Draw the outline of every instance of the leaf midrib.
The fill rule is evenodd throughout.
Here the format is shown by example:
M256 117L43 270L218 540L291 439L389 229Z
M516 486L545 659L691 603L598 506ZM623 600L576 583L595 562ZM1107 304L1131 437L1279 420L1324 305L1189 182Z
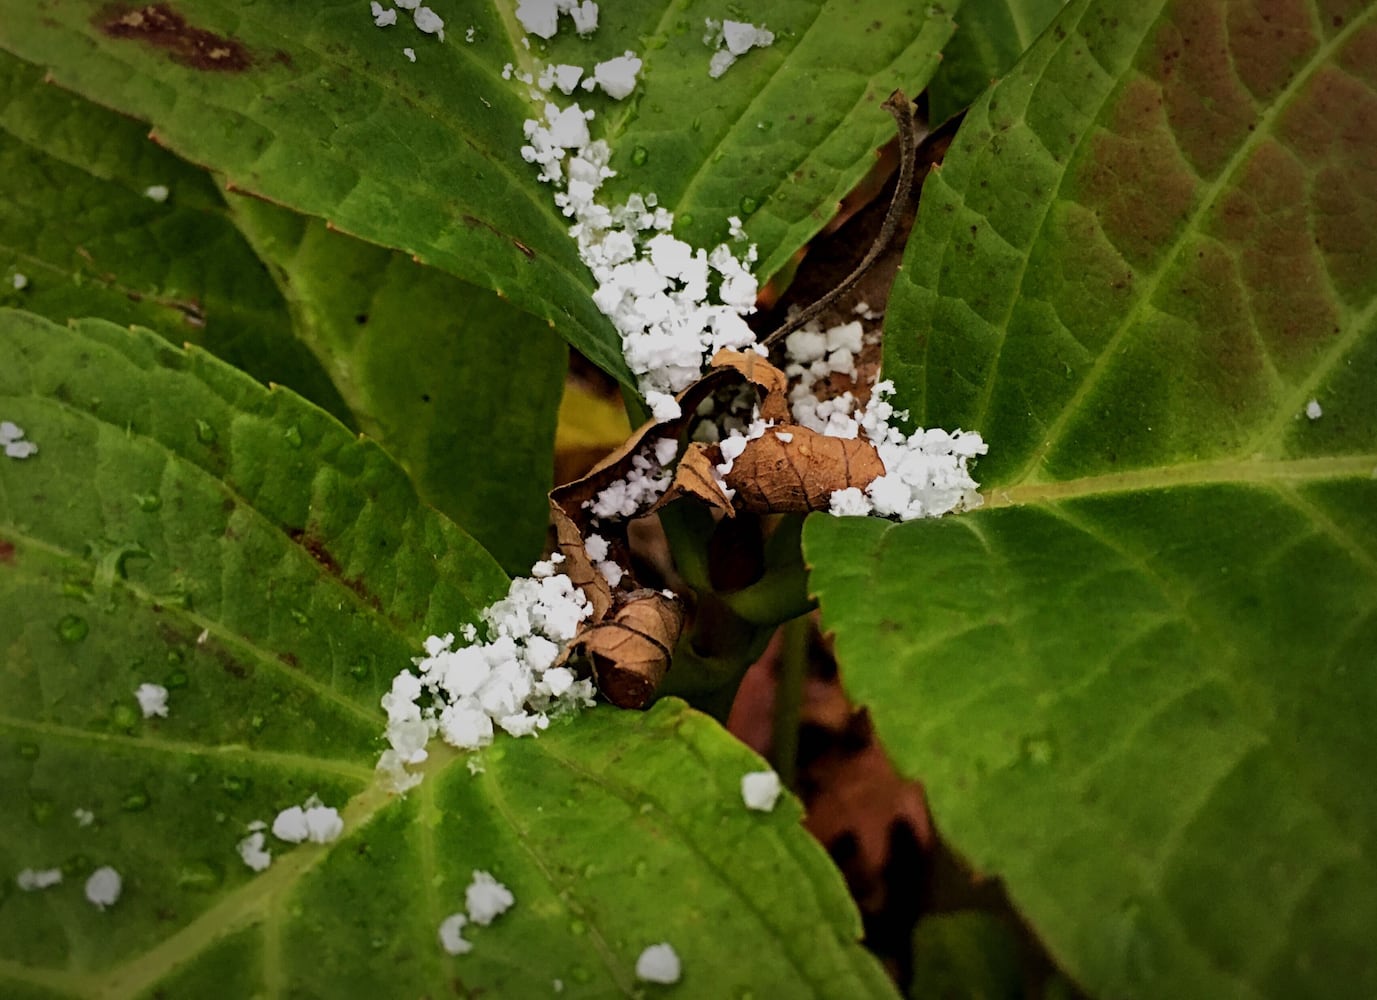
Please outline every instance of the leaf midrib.
M983 509L1058 503L1062 501L1135 492L1215 485L1251 485L1266 487L1347 479L1365 479L1377 476L1377 453L1360 455L1277 460L1267 459L1231 459L1154 467L1060 481L1023 483L1007 487L993 487L982 492Z

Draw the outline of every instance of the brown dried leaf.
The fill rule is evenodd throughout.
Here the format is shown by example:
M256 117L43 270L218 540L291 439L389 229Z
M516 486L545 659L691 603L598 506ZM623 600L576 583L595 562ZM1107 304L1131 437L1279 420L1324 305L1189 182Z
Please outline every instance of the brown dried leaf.
M763 436L749 442L725 478L728 486L736 491L736 505L742 509L760 513L804 512L828 509L833 491L853 487L864 489L875 479L884 474L884 466L873 444L862 438L848 439L825 436L802 426L786 424L769 429Z
M725 348L716 352L711 361L711 367L714 371L729 370L737 372L756 388L759 399L760 416L767 421L787 421L790 415L788 404L788 384L786 376L765 358L754 352L740 352Z
M623 708L642 709L652 700L669 667L671 654L684 625L683 605L676 599L658 592L645 590L634 593L608 618L585 629L571 644L571 649L584 653L591 659L595 679L600 690L613 704Z
M702 501L711 509L722 512L726 517L734 517L735 511L730 499L717 481L714 468L720 456L715 447L698 442L692 442L687 446L677 465L670 486L648 512L654 512L674 501L686 496L694 497Z
M583 590L593 607L593 614L588 621L595 623L603 620L613 603L613 596L608 582L593 564L586 551L583 533L563 507L551 496L551 512L556 532L557 547L566 559L560 568L576 586Z

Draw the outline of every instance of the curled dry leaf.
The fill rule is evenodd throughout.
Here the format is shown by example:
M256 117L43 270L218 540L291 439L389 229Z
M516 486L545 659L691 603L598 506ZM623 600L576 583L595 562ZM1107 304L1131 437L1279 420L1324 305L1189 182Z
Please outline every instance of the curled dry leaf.
M736 504L743 509L761 513L790 513L828 509L833 491L852 487L865 488L886 471L874 446L864 438L847 439L827 436L797 425L783 425L769 430L761 437L750 441L725 478L728 486L736 491Z
M672 596L651 590L641 590L628 595L611 616L584 629L570 647L584 654L592 661L595 680L602 693L617 707L639 709L649 704L668 670L672 651L684 624L683 604Z
M692 442L686 448L677 465L670 486L651 508L651 513L679 499L688 496L696 498L728 517L734 517L735 511L732 502L717 480L714 467L720 460L720 451L714 446L709 446L699 442Z
M793 423L779 422L762 436L749 441L725 478L727 486L736 491L735 506L756 513L789 513L828 509L832 492L851 487L863 489L886 471L875 447L867 440L829 437ZM714 370L733 370L745 377L757 390L762 419L788 421L787 377L757 353L722 350L711 359Z

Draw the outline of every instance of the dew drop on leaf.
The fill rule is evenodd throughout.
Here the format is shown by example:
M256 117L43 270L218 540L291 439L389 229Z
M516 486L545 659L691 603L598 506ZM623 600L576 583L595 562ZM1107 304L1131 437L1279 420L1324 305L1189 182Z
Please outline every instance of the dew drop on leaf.
M642 166L648 161L649 155L648 150L642 146L636 146L633 151L631 157L632 164L636 166Z
M353 665L349 670L349 675L358 681L364 681L369 677L370 673L369 665L366 661L360 660Z
M202 419L197 419L195 423L197 439L204 444L211 444L215 442L217 438L216 430L206 421Z
M149 807L151 800L147 792L140 790L136 790L125 795L120 804L120 808L126 812L142 812Z
M1055 755L1055 748L1051 738L1044 734L1025 737L1022 743L1022 756L1033 765L1044 766L1051 763Z
M181 864L177 870L176 883L178 887L193 891L208 892L219 888L223 880L223 869L207 860L198 859Z
M297 425L291 425L283 434L284 438L292 448L301 448L303 441L302 436Z
M298 625L304 627L310 624L310 619L305 613L298 609L290 609L289 614L293 621Z
M178 689L186 687L189 681L188 675L184 670L178 669L170 673L166 678L164 682L164 686L170 689Z
M571 977L576 983L585 984L591 981L592 977L592 971L587 967L581 964L573 967L571 971Z
M76 615L69 614L60 619L57 625L57 632L62 642L71 643L79 642L85 638L89 632L89 626L85 619Z
M34 760L38 758L40 750L37 744L31 743L22 743L18 745L18 753L21 758L27 760Z
M758 209L759 205L757 199L749 196L744 196L739 203L739 208L743 215L748 215L753 213Z
M54 802L43 794L30 794L30 815L33 821L38 824L45 824L51 820L55 811Z
M579 919L574 919L569 926L569 930L572 935L581 936L587 932L587 926L585 922Z
M241 799L245 797L252 788L252 779L231 775L224 778L221 783L222 790L232 798Z
M149 493L138 496L138 505L141 511L150 513L155 512L161 508L162 504L161 498L156 494Z
M111 723L114 729L128 732L133 730L138 726L139 714L129 705L120 702L113 707L111 715Z

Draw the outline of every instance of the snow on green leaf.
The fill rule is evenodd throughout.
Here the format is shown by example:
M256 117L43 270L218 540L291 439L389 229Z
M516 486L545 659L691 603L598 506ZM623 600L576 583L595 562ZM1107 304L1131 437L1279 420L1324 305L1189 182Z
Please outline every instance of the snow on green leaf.
M66 329L26 313L0 311L0 411L41 446L35 457L0 463L0 644L0 788L0 992L7 996L276 995L544 995L559 978L572 995L631 995L637 956L650 944L669 939L684 963L680 995L893 995L882 969L856 942L860 925L839 875L801 827L793 800L764 816L741 806L738 781L760 762L712 721L671 700L644 714L604 709L554 725L537 739L504 740L471 759L436 745L422 784L405 799L390 795L374 773L384 719L377 699L429 633L457 627L506 590L506 577L475 542L419 500L400 468L381 450L286 390L269 390L197 349L175 350L154 334L88 319ZM289 845L269 835L272 864L258 874L238 854L250 825L315 796L341 812L344 832L334 843ZM472 953L449 956L437 937L444 918L462 909L474 870L489 871L514 893L516 904L488 926L467 927ZM89 875L106 866L120 874L121 892L102 912L82 892ZM167 716L144 716L134 692L144 683L167 688ZM61 883L26 891L17 874L60 868Z
M147 140L146 128L45 84L41 71L0 51L0 305L23 308L61 322L72 316L100 315L110 321L153 328L175 344L194 342L264 381L287 385L347 420L349 411L311 352L294 335L285 306L264 269L225 216L223 201L209 177ZM14 289L11 275L25 274L24 289Z
M564 344L542 321L503 302L493 294L396 254L329 230L323 224L253 198L230 197L230 209L242 232L278 275L297 330L325 364L363 432L382 443L411 474L422 497L464 527L511 573L522 573L540 556L545 544L556 422L568 357Z
M804 540L813 582L852 692L871 707L880 733L903 766L926 783L938 826L978 869L999 877L1058 961L1092 993L1117 996L1329 996L1377 991L1369 928L1377 921L1377 802L1365 773L1372 758L1377 614L1377 263L1351 237L1377 224L1371 122L1377 119L1377 7L1355 4L1250 6L1195 2L1123 4L1073 2L1005 80L975 104L942 168L926 182L918 223L887 315L886 366L917 423L977 429L991 445L975 472L985 485L986 509L929 524L809 520Z
M742 215L761 252L761 272L779 269L830 217L837 201L873 164L873 150L891 137L891 124L878 105L896 85L915 93L925 84L952 29L950 16L937 4L897 13L889 3L792 0L768 9L774 45L751 51L719 79L709 78L703 20L725 12L645 0L605 6L597 34L581 39L568 26L550 42L525 36L508 3L471 4L439 40L404 26L379 29L359 5L231 7L209 1L144 5L84 1L47 10L19 5L0 24L0 46L49 70L57 83L152 123L159 140L187 158L222 172L234 186L326 220L339 229L405 252L510 299L514 305L548 320L591 360L631 384L615 331L590 300L592 286L550 193L521 156L522 122L537 110L524 84L502 72L508 62L524 73L538 60L576 64L587 70L630 49L643 60L643 89L622 103L603 93L576 92L613 141L626 190L656 191L688 235L707 246L721 238L729 215ZM403 58L402 46L414 47L416 62Z

